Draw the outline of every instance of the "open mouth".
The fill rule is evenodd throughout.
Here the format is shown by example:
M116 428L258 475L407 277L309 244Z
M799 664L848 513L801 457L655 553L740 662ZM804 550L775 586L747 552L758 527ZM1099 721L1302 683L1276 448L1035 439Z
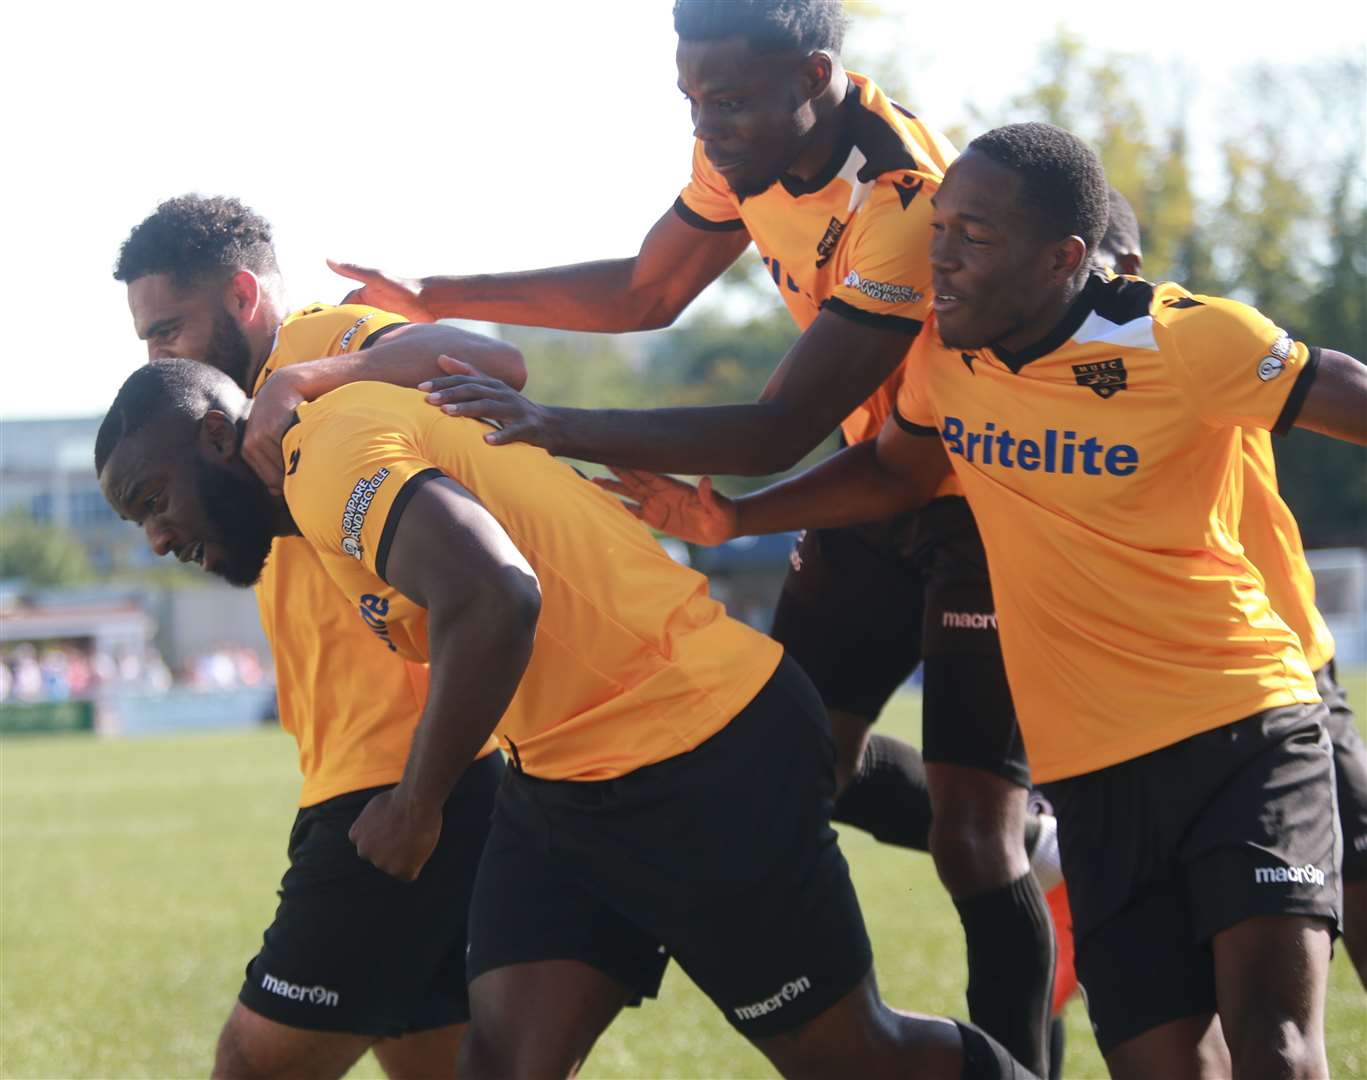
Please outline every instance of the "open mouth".
M194 563L205 568L205 559L206 553L205 544L201 541L181 548L176 554L181 563Z
M947 292L937 292L934 294L932 303L933 309L937 312L945 312L954 309L962 303L962 299L958 294Z
M732 157L710 158L709 156L709 161L717 171L724 173L735 171L744 166L746 158L741 157Z

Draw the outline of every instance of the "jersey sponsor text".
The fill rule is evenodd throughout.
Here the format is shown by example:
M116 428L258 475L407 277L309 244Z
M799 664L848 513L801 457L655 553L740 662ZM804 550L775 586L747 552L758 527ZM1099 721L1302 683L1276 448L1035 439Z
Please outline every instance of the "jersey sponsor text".
M1132 444L1118 443L1108 447L1093 435L1080 440L1078 434L1071 430L1045 429L1042 439L1015 437L1009 429L997 431L995 422L986 421L982 431L968 431L963 420L954 416L945 416L941 433L947 451L976 464L1044 473L1126 476L1133 474L1139 467L1139 452Z

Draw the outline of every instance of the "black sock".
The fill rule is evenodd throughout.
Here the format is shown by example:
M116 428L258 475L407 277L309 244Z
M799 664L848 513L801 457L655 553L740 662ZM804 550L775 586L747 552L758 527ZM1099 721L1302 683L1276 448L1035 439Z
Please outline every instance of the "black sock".
M967 997L971 1019L1003 1044L1023 1064L1041 1077L1047 1073L1048 1036L1055 958L1055 941L1047 905L1033 876L1028 873L1007 886L982 894L954 901L964 928L967 947L969 982Z
M930 799L921 755L913 746L887 736L875 735L869 739L859 767L847 788L834 803L833 820L865 830L882 842L920 851L927 851L931 816Z
M1066 1041L1066 1027L1062 1015L1055 1015L1050 1024L1050 1037L1049 1080L1061 1080Z
M962 1080L1038 1080L1027 1069L1014 1059L1003 1046L975 1025L955 1020L961 1036L963 1061Z

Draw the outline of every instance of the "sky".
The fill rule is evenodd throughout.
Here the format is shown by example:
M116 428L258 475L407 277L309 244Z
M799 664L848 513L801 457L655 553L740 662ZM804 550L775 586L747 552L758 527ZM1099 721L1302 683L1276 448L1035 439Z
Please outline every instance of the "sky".
M233 3L127 1L117 4L23 4L11 12L0 89L6 102L7 167L0 172L5 222L2 290L12 305L6 336L10 352L0 371L0 419L101 414L144 351L132 333L123 287L110 277L120 242L161 199L189 191L236 195L271 220L291 304L338 299L347 288L322 263L330 255L405 274L493 272L631 254L686 181L692 140L687 106L675 86L670 0L536 0L431 4L237 0ZM1174 86L1190 87L1194 138L1218 136L1219 116L1207 107L1229 92L1236 69L1255 61L1282 64L1367 50L1367 21L1358 4L1326 0L1295 9L1267 0L1245 0L1230 19L1231 5L1196 0L1165 16L1120 5L957 3L936 12L926 3L880 2L885 20L862 24L857 4L849 49L897 66L896 82L914 88L910 106L937 127L965 123L971 103L989 107L1016 92L1035 65L1039 47L1062 24L1092 45L1143 56L1144 94L1171 95Z

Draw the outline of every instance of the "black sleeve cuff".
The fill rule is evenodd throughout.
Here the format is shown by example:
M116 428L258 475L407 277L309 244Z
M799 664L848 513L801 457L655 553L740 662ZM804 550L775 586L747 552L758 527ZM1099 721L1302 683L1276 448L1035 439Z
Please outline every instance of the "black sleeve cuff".
M910 434L918 436L939 436L938 428L931 426L926 426L914 423L905 417L894 407L892 414L895 421L900 428Z
M685 223L695 228L707 231L722 232L738 231L745 229L745 222L739 218L722 221L713 221L703 217L693 210L683 201L682 197L677 197L673 205L674 211Z
M1286 436L1297 420L1306 398L1317 374L1321 353L1320 346L1310 346L1307 361L1300 371L1272 430L1273 435Z
M397 322L388 324L377 329L367 336L363 342L359 347L358 351L362 351L370 347L391 331L410 324L406 322Z
M923 325L922 321L899 316L875 313L855 306L837 297L829 297L820 306L822 310L830 310L843 317L857 323L914 335L919 333Z
M423 484L430 480L445 475L440 469L433 467L421 471L413 475L406 481L390 507L381 536L376 556L376 571L379 577L387 582L387 561L391 545L403 512L407 504Z

